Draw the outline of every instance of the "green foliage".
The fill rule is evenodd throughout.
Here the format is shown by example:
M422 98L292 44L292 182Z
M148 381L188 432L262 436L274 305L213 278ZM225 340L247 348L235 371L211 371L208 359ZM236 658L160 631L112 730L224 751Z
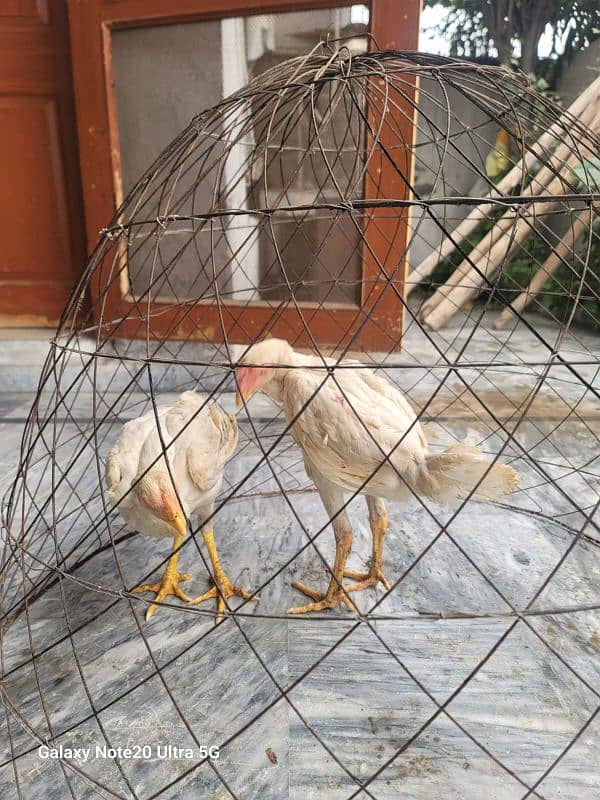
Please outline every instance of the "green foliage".
M437 32L444 38L449 40L450 48L450 55L456 57L469 57L473 58L487 56L490 49L490 35L484 23L482 14L478 0L424 0L424 6L434 8L438 6L451 11L437 27Z
M570 60L574 53L584 48L600 36L600 14L597 0L425 0L424 5L433 8L437 6L446 9L447 13L437 29L438 33L450 41L451 55L473 58L487 56L495 49L500 62L508 66L518 66L526 72L539 72L537 53L540 38L549 24L551 31L551 49L548 66L562 59ZM514 54L518 50L520 57Z
M566 259L567 264L562 264L552 278L546 281L537 301L550 311L556 319L562 322L569 318L575 305L574 321L596 332L600 331L600 233L597 225L592 239L591 246L587 235L582 236L575 246L575 256Z
M544 308L557 322L564 322L569 318L576 303L575 321L599 333L600 326L600 224L599 220L590 245L588 236L582 236L576 244L574 251L548 280L529 307L529 311L543 312ZM535 274L551 252L551 246L539 236L531 236L522 245L517 252L504 266L498 280L494 282L494 288L484 290L477 300L477 304L488 303L490 308L499 310L504 307L499 295L511 303L529 284ZM438 265L428 280L423 282L422 288L427 296L446 281L463 259L463 254L455 251ZM462 246L462 250L467 254L478 244L494 224L492 220L484 220Z
M422 283L422 287L426 295L432 294L438 287L445 283L450 276L463 260L490 230L493 227L497 214L496 217L483 220L466 240L461 243L460 249L456 249L446 258L439 263L429 277Z
M582 191L600 192L600 155L590 159L584 158L581 163L572 168L572 172Z
M532 236L525 241L514 256L506 263L496 284L496 292L500 292L511 303L528 285L535 274L550 252L550 248L540 237ZM537 299L550 310L553 306L550 295L543 290ZM500 301L491 297L493 307L500 307ZM480 300L488 300L488 293L484 293Z
M451 55L463 57L484 57L495 48L502 64L508 67L518 66L528 72L530 83L540 96L533 96L527 110L529 132L534 140L546 128L548 117L544 98L556 99L550 88L550 77L557 69L551 69L542 78L537 55L539 40L547 25L551 26L552 48L546 66L568 59L577 51L600 37L600 11L596 0L447 0L424 0L426 6L440 6L448 11L437 31L450 41ZM574 249L543 287L530 307L530 311L545 309L558 321L567 321L575 307L575 320L600 332L600 222L596 222L591 244L588 236L581 236ZM489 302L492 307L504 307L499 295L510 302L527 287L533 277L550 253L551 247L539 236L533 235L528 238L505 265L493 289L482 292L477 302ZM468 240L461 245L462 252L455 251L439 265L422 287L427 295L447 280L454 270L492 227L495 220L491 219L481 223ZM581 192L600 192L600 156L584 160L571 170L573 182ZM513 55L520 51L519 60Z
M558 94L552 90L547 80L543 77L535 75L532 71L527 76L531 88L540 94L555 102L559 102L560 98Z

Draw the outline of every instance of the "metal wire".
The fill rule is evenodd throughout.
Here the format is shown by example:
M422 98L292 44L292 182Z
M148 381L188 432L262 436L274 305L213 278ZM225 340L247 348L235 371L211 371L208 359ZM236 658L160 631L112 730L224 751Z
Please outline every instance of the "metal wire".
M197 116L149 167L106 227L67 306L41 375L38 393L25 424L17 473L3 505L4 542L0 572L0 687L9 742L0 767L13 769L17 797L28 797L23 766L41 743L55 743L91 724L110 748L115 739L107 713L148 685L197 748L207 735L188 714L174 666L201 644L216 653L228 631L236 631L269 690L234 729L213 732L222 748L237 742L282 704L345 777L349 797L382 797L379 780L443 718L525 797L549 798L544 783L592 724L600 709L600 688L577 659L570 659L537 623L599 611L600 595L553 598L548 592L573 553L595 553L598 546L598 399L600 286L595 268L600 254L598 186L581 184L600 148L599 135L563 109L531 90L522 76L494 68L416 53L372 52L356 55L328 43L255 77L247 87ZM333 575L323 544L331 523L347 509L381 467L394 467L393 456L410 430L386 453L353 406L341 380L345 370L369 368L396 386L416 405L418 424L434 425L447 445L470 428L491 460L513 464L522 475L522 489L497 508L539 525L556 543L556 558L525 601L518 602L457 531L476 489L450 513L415 495L410 509L432 530L384 589L353 613L303 616L292 624L328 626L329 645L296 675L283 679L263 649L258 621L293 623L283 608L243 601L213 625L211 609L163 602L190 621L185 641L166 651L141 618L150 600L130 591L167 563L140 564L134 581L122 547L134 537L105 493L104 462L123 422L153 410L157 420L159 400L193 388L228 403L235 388L235 371L250 343L287 326L288 340L317 354L315 390L291 420L272 406L239 416L240 444L225 473L224 487L212 515L216 521L236 504L252 504L268 520L270 502L279 500L303 541L263 575L252 596L263 596L307 554L313 554L327 576ZM465 696L506 642L514 647L525 630L591 699L593 710L537 778L518 769L456 713L453 702ZM386 757L359 774L303 709L296 692L349 641L366 631L428 702L431 710ZM320 507L292 434L295 424L324 386L334 385L381 454L381 464L330 518L308 516L300 497ZM391 640L383 623L496 621L499 633L445 699L438 698ZM395 609L389 605L443 542L483 582L501 606ZM145 790L117 756L111 784L69 759L60 759L63 795L168 798L202 769L210 769L224 797L249 798L214 760L202 756L170 778L156 772ZM115 624L128 628L126 645L146 666L100 701L82 642ZM77 718L57 713L40 666L66 648L86 704ZM460 261L469 269L454 282L455 289L481 286L468 305L455 304L452 324L434 332L426 322L430 299ZM519 173L511 191L499 192L484 166L499 129L508 132ZM498 311L510 306L553 252L559 255L559 269L502 332L491 327ZM180 550L212 575L197 534L208 519L198 519ZM414 254L437 252L448 239L455 249L422 281ZM455 230L471 208L486 206L476 238L460 239ZM491 229L502 252L496 272L476 246ZM404 329L391 334L381 310L393 298ZM111 556L112 580L89 580L90 569ZM98 599L82 616L73 612L73 599L87 591ZM407 196L386 195L385 172L401 179ZM54 597L53 613L41 637L37 609ZM560 191L532 190L545 169ZM30 700L21 703L18 680L33 675ZM585 448L564 448L574 429L585 434ZM12 633L26 634L27 650L11 652ZM165 443L156 464L193 421ZM377 268L371 277L361 273L367 259ZM403 135L407 121L415 130L414 142ZM411 279L419 284L407 301L406 288ZM217 311L209 329L204 311ZM554 130L550 145L539 135ZM408 223L408 242L398 233ZM335 314L346 310L344 327ZM584 228L575 236L576 217Z

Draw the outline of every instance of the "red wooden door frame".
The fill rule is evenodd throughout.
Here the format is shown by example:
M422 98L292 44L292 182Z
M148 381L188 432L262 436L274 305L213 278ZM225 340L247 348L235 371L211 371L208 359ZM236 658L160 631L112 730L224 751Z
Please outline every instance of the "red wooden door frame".
M55 326L81 269L85 253L85 246L72 79L69 51L69 31L66 0L21 0L0 4L0 168L3 190L0 205L2 244L0 252L0 327Z
M73 1L69 8L78 125L88 242L93 243L113 215L120 199L120 159L115 101L112 90L111 31L116 28L184 22L260 13L308 10L350 5L349 0L277 0L271 3L258 0L97 0ZM389 349L400 343L404 307L398 295L403 289L406 261L395 268L392 292L381 270L393 240L395 252L404 251L408 235L408 222L405 213L394 218L389 213L373 211L366 233L367 245L363 251L363 285L361 306L311 308L311 304L302 304L313 336L322 343L343 342L338 333L362 324L360 334L352 344L367 349ZM182 314L181 309L154 301L149 313L157 312L158 327L153 324L153 335L221 341L225 334L230 342L247 341L248 336L260 335L267 327L272 335L293 339L298 327L298 313L291 308L281 310L272 321L273 309L267 304L257 304L231 314L229 325L214 305L202 304ZM420 0L370 0L370 30L380 49L412 50L417 47ZM377 168L379 191L387 198L408 199L407 185L399 173L379 154ZM119 281L113 281L102 304L104 316L122 318L127 313L127 300ZM405 142L413 141L412 106L407 102L406 114L400 114L383 135L390 137L395 128ZM145 322L131 318L119 323L119 336L142 337L147 334ZM99 294L103 288L97 280L91 291ZM407 149L407 157L405 174L410 173L410 153ZM308 343L300 334L295 344ZM367 176L365 190L370 186Z

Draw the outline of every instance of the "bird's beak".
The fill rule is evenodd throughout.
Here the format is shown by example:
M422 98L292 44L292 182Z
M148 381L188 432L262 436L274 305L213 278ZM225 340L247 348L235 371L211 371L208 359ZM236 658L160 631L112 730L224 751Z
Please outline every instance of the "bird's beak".
M164 491L161 492L163 508L166 513L163 517L177 532L181 536L185 536L187 532L187 520L178 503L175 497Z
M242 407L253 395L256 391L242 392L238 390L236 393L235 402L238 409Z
M177 512L172 521L172 527L177 531L180 536L185 537L187 530L187 521L184 514L180 512Z

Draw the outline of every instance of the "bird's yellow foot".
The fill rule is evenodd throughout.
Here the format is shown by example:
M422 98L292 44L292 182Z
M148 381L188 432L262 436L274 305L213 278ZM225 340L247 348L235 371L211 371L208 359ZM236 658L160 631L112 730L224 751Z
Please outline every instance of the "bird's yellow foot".
M300 582L294 581L291 585L299 591L312 598L315 602L305 604L288 609L288 613L297 614L320 611L326 609L332 609L336 607L341 603L350 611L356 611L355 607L350 598L346 597L341 588L337 587L331 588L331 585L325 593L316 591Z
M190 601L194 605L216 597L216 622L221 619L225 611L225 600L233 596L237 596L245 599L258 600L258 597L253 597L251 593L232 583L225 574L215 576L216 585L200 596Z
M380 582L386 590L390 590L390 585L383 573L381 567L371 566L368 572L362 572L350 570L344 570L344 576L355 580L356 582L344 587L347 592L360 591L375 586Z
M190 604L191 598L179 588L179 582L189 580L192 574L188 573L182 573L176 572L171 574L166 570L160 582L151 584L145 584L131 590L134 593L155 592L154 602L149 606L146 612L146 621L150 620L155 613L161 602L168 596L174 596Z

